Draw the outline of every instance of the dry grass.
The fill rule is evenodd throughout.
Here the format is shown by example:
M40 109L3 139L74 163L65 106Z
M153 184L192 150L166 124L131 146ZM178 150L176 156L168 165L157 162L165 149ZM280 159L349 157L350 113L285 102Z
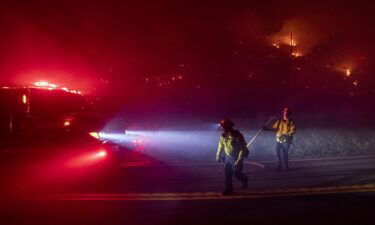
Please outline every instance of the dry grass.
M290 158L307 158L318 157L341 156L369 154L375 154L375 131L360 129L307 129L305 130L299 130L290 149ZM268 159L275 156L274 149L274 134L270 133L265 133L260 137L259 137L251 148L252 152L252 158L259 159Z

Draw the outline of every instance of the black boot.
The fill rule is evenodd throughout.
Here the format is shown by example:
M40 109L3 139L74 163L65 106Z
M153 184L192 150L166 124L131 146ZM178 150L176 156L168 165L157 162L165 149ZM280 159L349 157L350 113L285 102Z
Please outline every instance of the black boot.
M242 189L247 189L248 185L248 179L245 179L242 183Z

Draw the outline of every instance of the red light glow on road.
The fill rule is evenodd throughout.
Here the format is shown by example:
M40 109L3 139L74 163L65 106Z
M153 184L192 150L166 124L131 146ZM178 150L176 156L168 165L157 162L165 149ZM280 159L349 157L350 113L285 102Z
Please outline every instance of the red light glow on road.
M72 181L78 179L84 173L94 171L96 166L99 166L107 160L107 153L105 149L98 146L96 149L67 149L68 153L61 154L53 157L54 158L40 159L35 161L34 163L27 166L27 171L19 176L15 181L15 189L19 190L23 190L26 188L31 188L48 185L51 183L58 182Z
M107 156L107 154L105 150L102 150L95 155L97 158L102 158Z
M70 168L77 168L88 167L96 164L100 162L106 158L107 154L107 153L104 149L94 152L90 152L81 154L73 158L67 162L66 166Z

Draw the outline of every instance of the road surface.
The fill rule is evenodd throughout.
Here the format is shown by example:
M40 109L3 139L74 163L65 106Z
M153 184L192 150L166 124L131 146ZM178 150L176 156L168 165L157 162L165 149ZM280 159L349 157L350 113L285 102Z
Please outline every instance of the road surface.
M375 218L372 213L375 202L375 156L355 156L351 157L304 160L295 160L290 163L292 170L287 172L275 172L275 161L264 162L246 161L245 171L249 178L249 189L240 191L240 183L234 181L236 193L230 196L221 195L224 185L223 165L216 163L171 163L163 162L153 163L129 162L116 169L99 167L82 169L78 172L59 174L54 171L48 173L32 174L36 171L43 171L43 165L38 165L36 169L30 165L20 170L17 166L2 166L1 176L4 181L1 198L1 224L229 224L236 223L267 224L375 224Z

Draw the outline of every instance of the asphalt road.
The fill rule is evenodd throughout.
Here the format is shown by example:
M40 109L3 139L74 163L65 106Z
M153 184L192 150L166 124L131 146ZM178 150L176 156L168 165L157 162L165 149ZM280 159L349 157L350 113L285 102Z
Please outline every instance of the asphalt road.
M169 163L165 162L151 163L132 162L123 163L120 168L110 168L98 166L87 168L81 168L60 174L42 163L37 166L28 165L23 168L2 165L1 177L4 182L1 189L0 224L224 224L241 223L264 224L375 224L375 218L372 211L375 203L375 156L359 156L353 157L291 161L292 170L287 172L274 172L275 162L246 162L245 172L250 178L248 190L239 190L240 184L234 180L236 194L222 197L221 192L224 186L223 165L215 163Z

